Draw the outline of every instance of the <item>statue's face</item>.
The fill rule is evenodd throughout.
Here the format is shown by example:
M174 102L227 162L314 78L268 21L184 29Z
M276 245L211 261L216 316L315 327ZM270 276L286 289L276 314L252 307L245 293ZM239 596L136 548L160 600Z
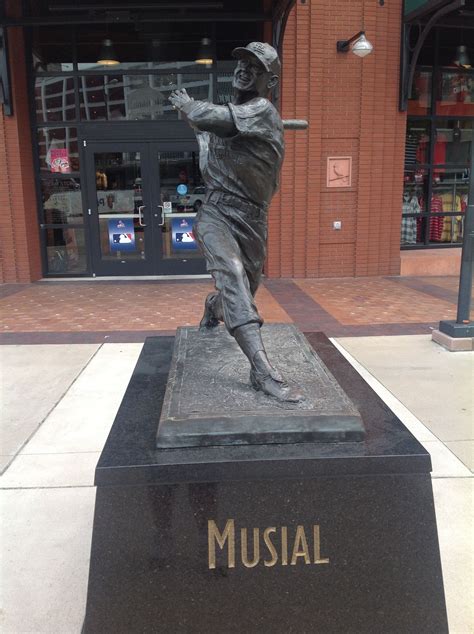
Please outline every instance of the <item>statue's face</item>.
M267 71L259 60L255 57L249 56L238 61L235 71L234 70L233 85L234 89L244 92L250 92L257 93L263 97L267 94L272 82L272 74Z

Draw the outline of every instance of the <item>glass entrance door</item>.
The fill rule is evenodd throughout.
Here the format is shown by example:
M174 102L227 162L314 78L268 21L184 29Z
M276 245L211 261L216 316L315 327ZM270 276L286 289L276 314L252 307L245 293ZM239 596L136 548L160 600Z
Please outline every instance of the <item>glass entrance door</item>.
M161 260L158 266L162 274L178 274L205 273L205 265L202 255L194 238L193 229L196 215L204 201L205 195L205 188L202 181L199 168L199 155L197 147L182 149L161 144L152 147L153 163L159 167L160 197L162 208L161 241Z
M90 226L92 270L95 275L183 275L205 273L205 264L193 236L194 218L204 200L205 190L201 181L197 146L154 142L87 142L85 148L87 171L87 216Z
M134 143L87 143L88 189L88 205L87 214L90 220L93 272L97 275L143 275L152 273L153 269L152 241L150 211L153 198L147 158L148 149L146 144Z

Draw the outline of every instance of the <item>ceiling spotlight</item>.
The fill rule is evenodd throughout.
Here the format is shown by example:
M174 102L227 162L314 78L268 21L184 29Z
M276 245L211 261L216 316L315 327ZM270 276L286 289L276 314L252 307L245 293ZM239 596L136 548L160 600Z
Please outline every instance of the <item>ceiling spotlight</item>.
M467 69L471 69L471 65L467 50L467 46L461 45L456 48L456 54L455 59L453 63L457 66Z
M97 64L109 66L120 64L115 52L112 40L107 38L102 41L98 59Z
M202 38L198 56L195 61L195 63L204 65L208 65L213 63L213 56L212 43L210 38L204 37L206 38Z
M365 36L365 31L361 31L356 34L350 38L346 40L341 40L337 41L337 52L348 52L350 49L356 55L360 57L364 57L372 52L374 46L369 42Z

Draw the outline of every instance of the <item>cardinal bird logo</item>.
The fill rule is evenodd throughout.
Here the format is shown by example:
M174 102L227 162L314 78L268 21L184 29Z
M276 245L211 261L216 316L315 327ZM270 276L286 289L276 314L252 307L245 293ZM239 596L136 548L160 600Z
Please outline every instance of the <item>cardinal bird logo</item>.
M345 184L349 182L349 175L346 173L344 173L344 169L341 167L339 163L333 163L332 167L332 171L333 173L331 178L330 179L331 182L338 181L340 181Z

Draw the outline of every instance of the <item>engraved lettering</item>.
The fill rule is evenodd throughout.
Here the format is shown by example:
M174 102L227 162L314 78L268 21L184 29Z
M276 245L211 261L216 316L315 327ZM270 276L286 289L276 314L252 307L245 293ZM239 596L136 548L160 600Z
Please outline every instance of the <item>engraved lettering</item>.
M233 518L226 521L226 525L222 534L219 531L216 524L213 520L208 520L208 563L209 569L216 569L216 541L221 550L223 550L227 540L229 540L228 547L228 568L235 568L235 527Z
M295 539L291 561L291 565L296 565L298 557L304 557L305 564L310 564L311 562L308 545L306 537L303 526L298 525L296 531Z
M241 556L243 565L248 568L253 568L259 563L260 555L259 531L258 527L253 529L253 558L251 561L248 559L247 536L247 529L242 527L241 532Z
M288 566L288 550L287 531L287 527L283 526L281 530L281 539L282 561L282 565L286 566L287 564Z
M267 567L273 567L278 564L284 566L296 566L302 558L306 565L330 564L330 558L321 556L321 538L320 525L305 526L297 525L293 536L293 529L286 526L272 526L264 528L255 527L251 528L243 527L236 527L235 519L227 519L222 532L214 520L208 520L208 569L215 569L217 565L216 543L222 553L218 557L227 558L227 568L233 568L240 565L246 568L254 568L260 565ZM240 554L236 561L236 550L240 547ZM251 539L253 544L248 544ZM260 542L263 536L263 544Z
M320 531L320 526L315 524L313 528L314 550L314 564L329 564L329 558L321 558L321 554Z
M275 565L278 561L278 557L276 549L274 545L271 541L270 534L272 533L276 533L276 527L269 527L264 530L263 536L264 542L271 556L271 560L264 560L264 565L267 567L271 567Z

